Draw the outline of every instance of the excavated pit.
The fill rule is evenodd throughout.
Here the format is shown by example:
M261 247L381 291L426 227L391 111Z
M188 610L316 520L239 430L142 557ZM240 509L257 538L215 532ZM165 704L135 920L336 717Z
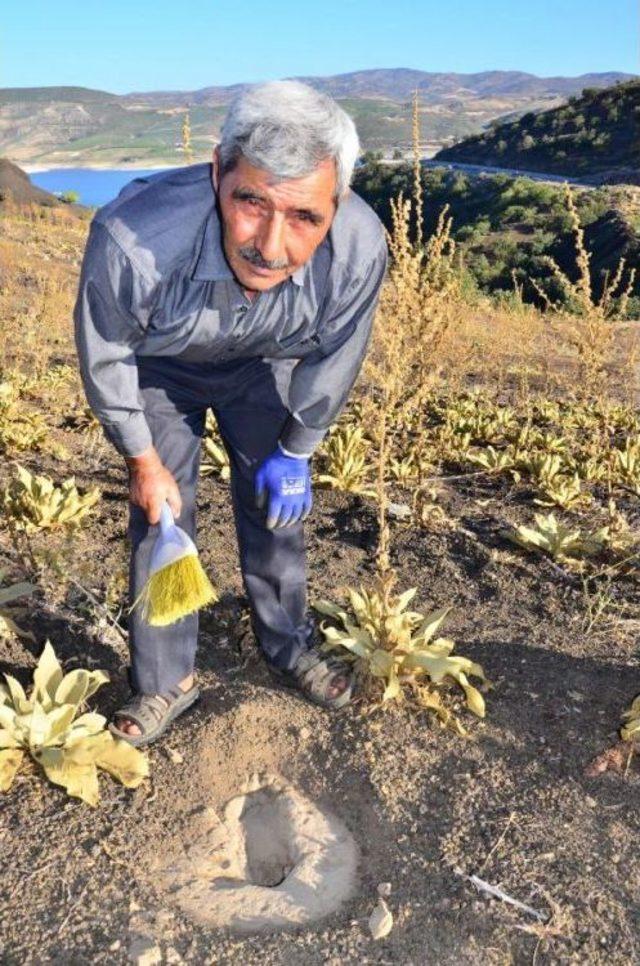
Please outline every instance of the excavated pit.
M242 933L276 930L311 922L335 912L356 890L358 849L346 826L335 816L321 809L293 787L274 777L253 779L245 789L227 802L222 819L210 808L203 809L193 829L192 842L180 857L161 872L164 888L187 915L204 925L222 927Z

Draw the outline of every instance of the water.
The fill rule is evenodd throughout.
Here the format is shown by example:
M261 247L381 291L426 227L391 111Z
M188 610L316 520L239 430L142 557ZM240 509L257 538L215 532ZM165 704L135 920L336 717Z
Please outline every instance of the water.
M33 184L52 193L75 191L79 196L79 203L86 206L101 206L112 200L127 183L139 176L152 174L161 169L118 169L100 170L81 168L60 168L29 174Z

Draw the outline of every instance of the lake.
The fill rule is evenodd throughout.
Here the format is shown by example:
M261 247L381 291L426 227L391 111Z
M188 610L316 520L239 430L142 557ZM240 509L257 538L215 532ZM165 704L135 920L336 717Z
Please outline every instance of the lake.
M144 175L152 174L164 169L107 169L103 170L82 168L61 168L35 172L29 175L33 184L52 193L74 191L78 193L80 204L88 206L101 206L114 199L123 186L135 178Z

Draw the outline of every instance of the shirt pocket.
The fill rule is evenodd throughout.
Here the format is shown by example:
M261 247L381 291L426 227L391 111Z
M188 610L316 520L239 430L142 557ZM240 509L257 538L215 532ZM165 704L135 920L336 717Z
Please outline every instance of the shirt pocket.
M221 329L222 325L221 314L218 308L212 307L209 294L204 287L191 285L191 286L174 285L165 292L165 297L159 301L157 310L151 316L146 333L146 339L148 354L174 354L186 359L195 361L212 358L220 349L225 340Z

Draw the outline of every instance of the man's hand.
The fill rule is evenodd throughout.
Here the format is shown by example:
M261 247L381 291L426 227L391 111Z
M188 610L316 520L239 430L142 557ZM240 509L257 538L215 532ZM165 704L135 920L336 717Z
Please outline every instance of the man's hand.
M129 484L129 498L131 503L143 509L150 524L154 525L159 522L162 504L166 499L175 518L180 516L182 502L178 486L173 476L163 465L155 449L151 447L139 456L125 458L130 471Z
M311 485L308 458L289 457L278 448L262 462L256 471L255 482L256 505L261 508L267 505L267 527L271 529L288 526L306 518L310 512L312 504Z

